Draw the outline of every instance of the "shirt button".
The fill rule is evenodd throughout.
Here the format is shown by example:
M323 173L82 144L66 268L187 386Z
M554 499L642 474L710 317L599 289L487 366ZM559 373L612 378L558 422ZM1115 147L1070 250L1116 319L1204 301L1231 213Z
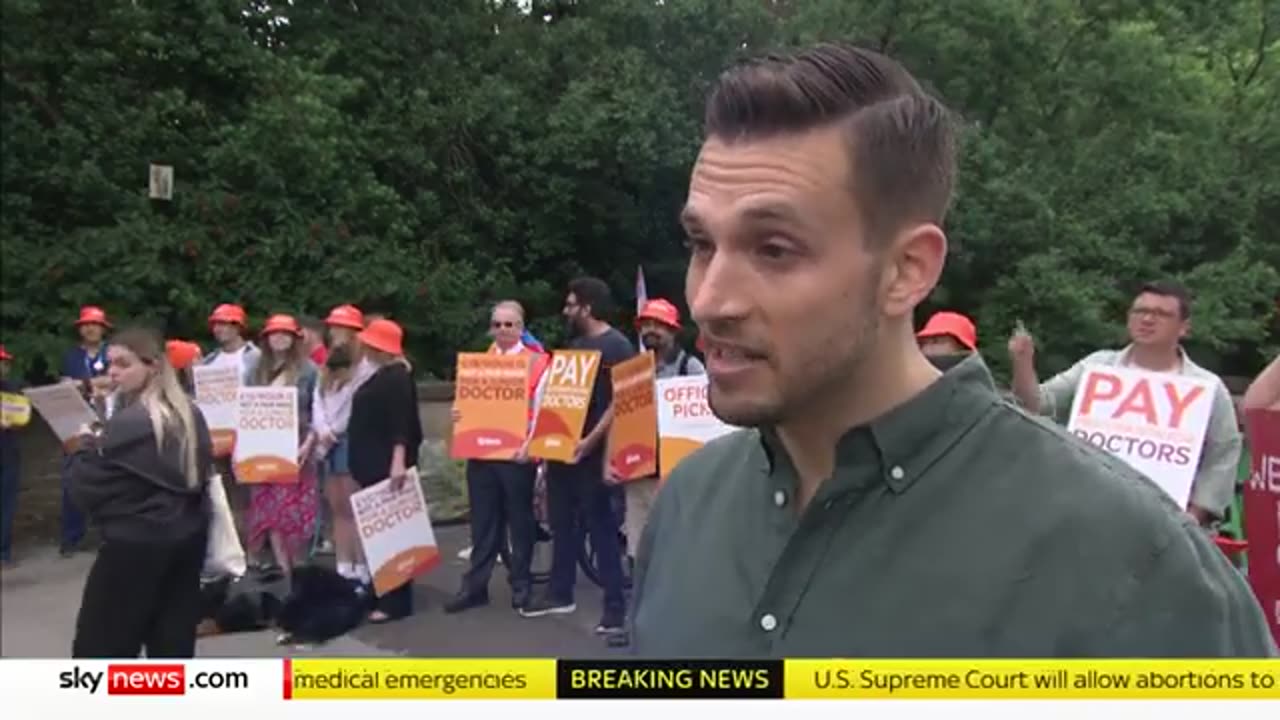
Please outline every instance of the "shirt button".
M901 480L904 478L905 474L904 470L899 466L895 466L891 468L890 473L891 477L896 480Z
M760 627L766 632L770 632L777 628L777 618L772 614L765 614L760 619Z
M787 501L787 496L784 490L777 490L774 494L773 499L775 506L781 508L785 506Z

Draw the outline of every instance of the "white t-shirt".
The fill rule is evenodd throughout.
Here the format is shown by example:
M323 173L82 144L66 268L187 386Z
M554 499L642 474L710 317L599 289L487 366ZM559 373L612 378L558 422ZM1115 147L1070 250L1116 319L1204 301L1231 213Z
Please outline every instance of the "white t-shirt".
M214 356L208 365L211 367L236 367L242 374L244 370L244 361L249 345L245 344L238 350L230 352L223 350L219 350Z

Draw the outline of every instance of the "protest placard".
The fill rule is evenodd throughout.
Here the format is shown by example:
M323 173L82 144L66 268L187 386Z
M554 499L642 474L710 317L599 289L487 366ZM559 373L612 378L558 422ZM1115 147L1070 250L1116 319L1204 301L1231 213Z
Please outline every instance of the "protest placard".
M1250 584L1266 615L1276 642L1280 645L1280 411L1257 409L1247 411L1246 422L1251 458L1251 472L1243 491L1243 519L1247 534L1248 575Z
M238 392L237 426L233 460L236 480L243 484L298 482L300 469L298 463L299 422L296 387L241 387Z
M18 428L26 426L30 421L32 407L30 401L23 395L19 393L0 392L0 417L5 427Z
M461 415L452 432L451 457L458 459L504 460L512 458L524 443L528 429L529 396L528 389L531 354L503 355L492 353L458 353L454 404Z
M708 378L704 376L683 376L658 380L656 384L658 403L658 420L660 475L665 479L682 460L708 442L737 429L722 422L713 413L708 402Z
M381 596L399 587L413 578L429 571L440 562L440 556L416 468L411 468L403 487L398 491L393 491L389 479L352 494L350 500L359 536L372 575L375 594Z
M614 416L609 431L608 462L614 474L623 482L655 475L657 468L657 411L655 405L655 360L652 352L643 352L638 355L611 368Z
M564 462L572 460L582 434L595 381L600 365L600 351L554 351L530 443L529 453L531 457Z
M196 402L202 413L209 428L215 457L226 457L232 453L235 443L239 405L239 391L241 384L241 373L239 368L234 366L197 366L192 369Z
M1155 373L1124 367L1090 366L1085 369L1073 401L1068 431L1122 459L1155 482L1183 508L1187 506L1212 410L1215 389L1211 382L1204 379L1166 373Z
M73 451L77 445L82 429L101 422L100 418L83 396L77 384L66 382L25 389L24 394L54 432L67 452Z

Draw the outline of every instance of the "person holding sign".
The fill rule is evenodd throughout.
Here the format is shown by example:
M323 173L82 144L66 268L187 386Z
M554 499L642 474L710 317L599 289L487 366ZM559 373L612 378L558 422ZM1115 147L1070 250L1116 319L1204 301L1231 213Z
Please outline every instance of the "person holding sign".
M1100 350L1086 357L1044 383L1038 383L1034 362L1035 350L1033 338L1023 330L1016 331L1009 342L1013 371L1013 388L1019 402L1031 413L1040 413L1064 422L1089 367L1125 367L1152 373L1168 373L1204 380L1212 387L1211 412L1203 439L1186 510L1202 527L1211 528L1222 519L1234 496L1242 443L1238 420L1230 393L1218 376L1194 363L1181 347L1181 341L1190 330L1191 302L1189 292L1180 285L1170 282L1150 282L1141 287L1128 312L1129 345L1121 350ZM1168 390L1172 414L1180 413L1195 399L1188 393L1179 395L1176 390ZM1137 415L1144 413L1145 399L1135 396L1121 407L1135 410Z
M110 378L118 391L118 407L99 435L85 431L70 464L72 496L100 531L104 540L85 583L72 649L74 658L135 658L144 649L148 658L193 658L202 602L199 577L205 560L208 529L207 490L212 458L212 441L200 411L179 385L158 335L145 330L126 330L114 337L108 349Z
M681 218L690 251L685 288L691 315L705 337L709 407L723 423L741 428L705 444L674 469L656 499L637 556L632 647L636 655L659 658L914 657L1268 657L1277 654L1256 601L1242 578L1211 540L1139 473L1002 401L982 358L976 353L942 374L919 349L912 315L940 282L949 244L943 230L955 174L955 126L948 110L899 63L871 49L829 44L743 61L721 75L706 100L705 129Z
M202 360L203 365L236 367L241 371L244 384L249 384L249 380L260 354L259 349L245 338L248 331L247 314L241 306L233 304L223 304L216 307L209 317L210 330L219 346Z
M287 577L313 533L317 507L315 464L311 460L312 443L302 441L298 455L299 474L295 482L256 484L252 485L247 548L258 549L267 541L277 564ZM298 394L298 432L301 437L308 437L310 432L311 410L318 371L306 356L301 340L301 330L294 318L288 315L278 314L270 317L262 329L262 336L265 344L247 386L295 387Z
M0 398L3 402L3 411L0 415L0 565L8 569L14 565L12 553L12 531L20 485L20 454L17 431L29 423L31 411L30 402L21 394L22 386L11 375L11 364L14 357L0 344Z
M519 612L526 617L571 613L577 608L574 599L580 531L577 527L578 508L583 507L604 590L604 610L596 632L605 635L622 631L626 613L619 538L620 517L615 509L616 489L605 480L606 441L612 417L612 367L636 355L636 350L626 336L604 320L613 300L607 284L595 277L583 277L570 282L563 311L570 338L569 348L582 353L569 365L557 370L554 365L548 373L548 382L583 379L590 370L596 372L591 391L587 397L582 437L577 444L570 462L547 461L547 490L553 549L551 576L546 596L533 601ZM591 356L598 357L598 368L583 367Z
M86 306L81 308L75 325L80 343L65 353L62 361L61 376L64 381L80 385L83 396L100 412L105 409L105 401L110 389L110 380L107 376L108 364L105 337L111 325L104 310L95 306ZM60 554L64 557L69 557L80 547L86 531L85 520L79 509L71 501L68 487L67 458L64 462L62 477L61 537Z
M403 329L392 320L378 319L370 322L357 337L367 357L375 368L373 375L354 392L348 430L350 446L349 465L352 477L361 488L367 488L390 478L394 490L400 490L409 475L409 469L416 467L423 436L418 408L416 385L403 354ZM383 623L406 617L413 612L412 581L378 597L378 607L368 616L371 623ZM372 580L366 561L354 568L362 583L368 585Z
M536 466L523 457L517 460L483 459L472 457L466 462L466 478L469 502L472 550L469 558L470 568L463 576L461 590L444 607L445 613L455 613L488 604L488 584L503 545L509 542L508 578L512 594L512 608L518 610L528 606L532 587L531 566L536 534L536 522L533 509ZM516 371L515 390L524 389L523 435L506 435L513 444L527 443L532 423L538 387L551 358L523 343L524 309L517 301L507 300L496 304L491 311L489 335L494 339L488 351L489 356L527 357L522 377ZM454 431L458 432L465 418L457 401L453 406ZM458 389L467 391L460 374Z

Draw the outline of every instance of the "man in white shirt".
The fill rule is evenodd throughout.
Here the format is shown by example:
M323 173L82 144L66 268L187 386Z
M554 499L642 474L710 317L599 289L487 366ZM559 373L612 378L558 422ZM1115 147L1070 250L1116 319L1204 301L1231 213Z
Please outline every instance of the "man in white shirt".
M1034 364L1034 342L1029 334L1018 331L1009 342L1013 371L1013 388L1018 400L1027 410L1065 421L1080 381L1088 365L1132 367L1152 372L1173 373L1212 381L1216 387L1211 415L1187 510L1202 526L1210 526L1222 519L1234 496L1242 440L1232 399L1225 385L1217 375L1195 364L1180 346L1190 327L1190 296L1185 288L1173 282L1154 282L1143 285L1128 311L1129 345L1120 350L1099 350L1043 383L1039 383Z
M247 314L241 306L233 304L223 304L216 307L209 318L210 330L219 346L202 360L202 365L215 367L232 366L240 368L242 381L246 380L252 372L260 353L254 344L244 339L247 332Z

